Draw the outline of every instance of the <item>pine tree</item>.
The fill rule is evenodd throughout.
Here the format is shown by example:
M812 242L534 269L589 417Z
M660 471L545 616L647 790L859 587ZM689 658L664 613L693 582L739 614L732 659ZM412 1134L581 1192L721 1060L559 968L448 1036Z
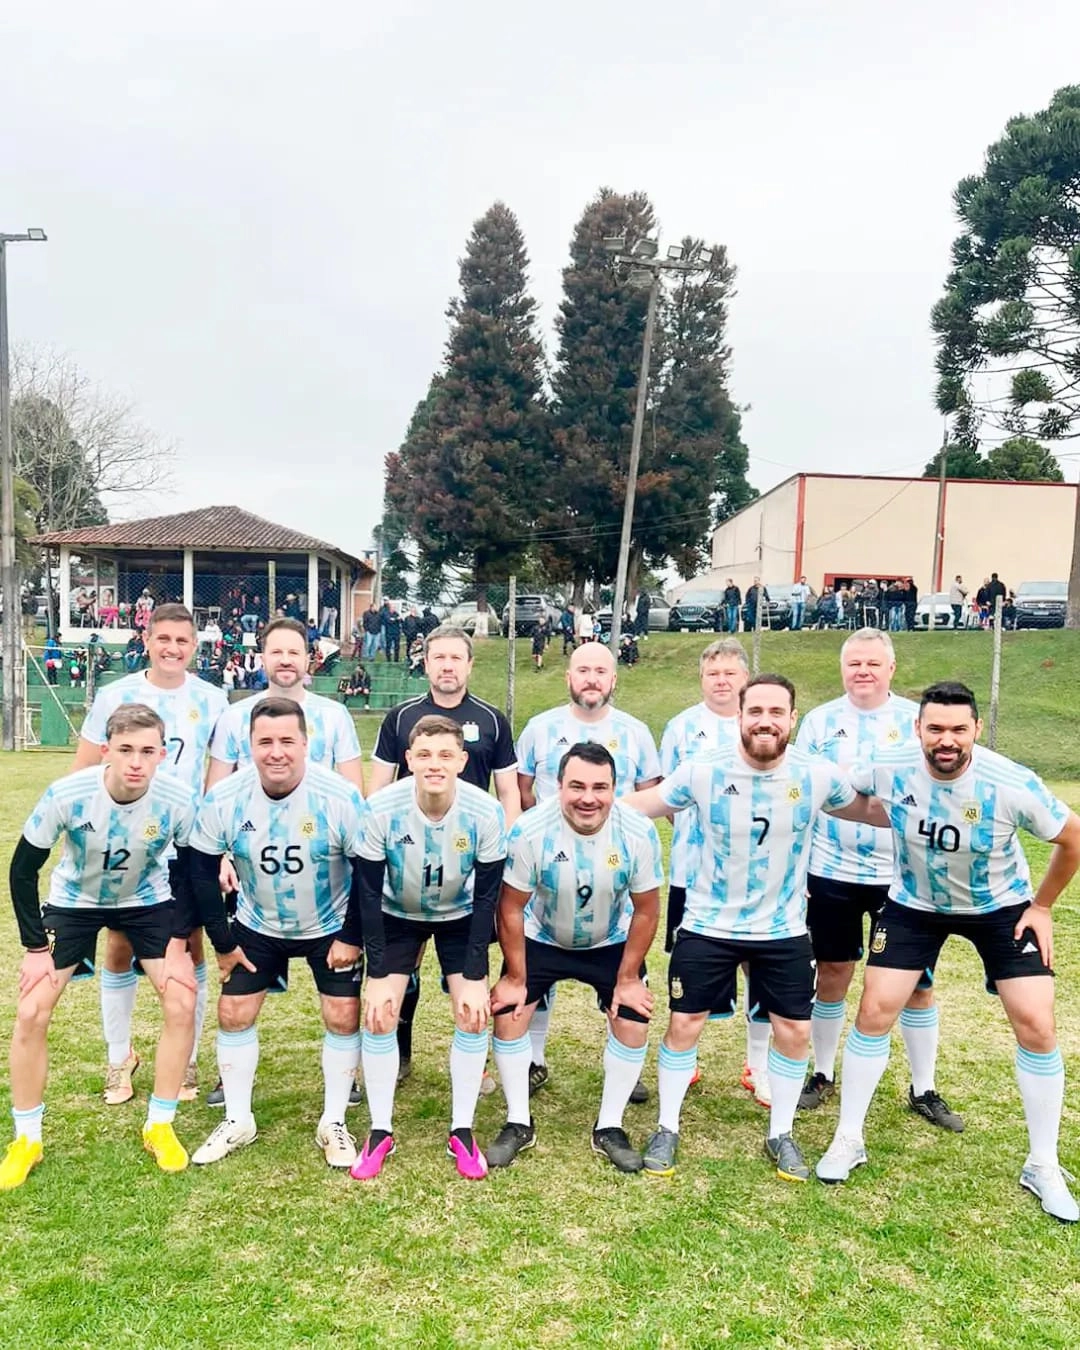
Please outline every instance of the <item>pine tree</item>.
M400 450L386 457L386 498L418 545L424 569L465 562L473 569L479 608L486 608L486 583L505 577L526 550L545 469L546 412L542 399L542 351L535 329L535 303L527 292L527 259L524 240L515 216L504 204L496 203L474 224L460 268L461 293L448 306L451 329L445 363L416 412Z

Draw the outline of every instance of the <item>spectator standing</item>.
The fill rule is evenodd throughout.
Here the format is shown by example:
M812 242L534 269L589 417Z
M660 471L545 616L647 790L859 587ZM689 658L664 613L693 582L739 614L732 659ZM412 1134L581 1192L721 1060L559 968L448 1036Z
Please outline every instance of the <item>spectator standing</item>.
M438 627L440 622L438 618L434 613L429 605L425 605L420 616L420 629L421 635L425 638Z
M728 633L734 634L739 631L739 613L742 603L741 591L732 578L728 578L723 595L723 603L726 622L725 626Z
M572 606L566 605L561 613L559 621L559 629L562 636L563 646L563 656L567 656L567 650L573 651L575 643L575 618Z
M770 598L766 587L761 584L760 577L755 576L752 585L748 589L746 594L745 617L746 630L750 631L756 628L758 607L761 602L768 604Z
M637 597L636 606L636 633L643 640L647 640L648 636L649 624L650 596L646 591L640 591Z
M382 624L387 660L396 663L400 661L400 649L402 628L401 617L393 605L387 604L384 608L382 616Z
M593 641L593 618L583 603L580 613L576 620L576 630L578 643Z
M961 574L956 574L954 581L950 586L949 593L949 603L953 613L954 621L954 629L958 629L963 626L963 617L964 603L968 594L968 590L963 584L963 580Z
M990 623L993 623L997 599L1001 597L1003 604L1003 614L1007 595L1007 588L1000 580L996 572L992 572L988 588L988 602Z
M58 684L58 674L63 662L63 653L57 637L51 636L46 639L43 654L47 683L54 686Z
M792 611L791 622L791 631L798 631L802 629L806 605L812 593L804 574L792 587L791 596Z
M411 653L412 646L416 638L421 635L420 621L415 606L412 606L402 620L402 630L407 652Z
M363 635L363 648L362 653L364 661L374 661L382 642L382 616L372 603L361 617L361 624Z
M885 597L889 631L901 631L904 626L904 611L906 590L901 579L893 579L887 586Z
M141 633L147 629L154 606L154 600L148 588L143 588L135 603L134 610L133 627Z
M322 596L322 606L320 618L320 631L323 636L333 637L335 632L340 604L340 588L337 583L332 581L325 584Z
M905 579L904 592L904 607L905 627L907 631L915 631L915 619L918 601L918 591L911 577Z

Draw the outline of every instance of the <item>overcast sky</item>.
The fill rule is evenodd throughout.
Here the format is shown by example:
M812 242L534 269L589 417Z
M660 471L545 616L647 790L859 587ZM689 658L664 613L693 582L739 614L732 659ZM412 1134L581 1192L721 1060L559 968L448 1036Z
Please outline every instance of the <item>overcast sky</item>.
M459 258L473 221L498 198L520 217L549 348L570 232L599 185L650 193L666 239L692 233L726 243L740 276L731 309L732 397L745 405L752 482L763 490L796 470L917 473L939 445L928 312L940 292L955 231L950 192L1015 114L1044 108L1056 87L1080 81L1080 4L1047 0L1034 12L1007 0L765 1L655 5L578 0L516 6L503 0L386 0L382 5L188 0L184 6L56 0L46 5L5 5L0 20L0 231L43 225L50 242L9 249L11 340L51 345L70 354L89 375L135 401L142 419L179 448L174 494L132 503L127 516L232 502L355 551L368 545L381 511L382 467L440 359Z

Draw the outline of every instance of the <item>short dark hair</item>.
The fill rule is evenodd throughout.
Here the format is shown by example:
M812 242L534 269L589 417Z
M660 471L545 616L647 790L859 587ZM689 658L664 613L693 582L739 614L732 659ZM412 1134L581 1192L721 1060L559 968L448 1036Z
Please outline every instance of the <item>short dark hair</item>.
M579 742L568 749L560 760L557 773L557 781L561 785L564 779L566 767L570 759L575 758L598 767L605 765L610 768L613 787L616 781L616 767L614 759L609 750L602 744L595 742Z
M301 637L306 649L308 628L298 620L287 617L273 619L262 631L261 638L263 645L273 632L280 630L292 631Z
M123 735L137 730L148 729L157 729L164 745L165 737L165 724L159 714L148 706L140 703L120 704L109 717L106 724L106 741L110 741L116 735Z
M180 603L170 602L155 607L151 612L147 628L148 634L152 632L157 625L164 622L180 622L190 624L194 630L195 625L192 613L186 606Z
M301 733L307 739L307 728L306 719L302 707L294 700L278 696L273 696L258 700L251 713L250 726L252 735L257 720L264 718L276 719L291 716L296 716Z
M408 745L410 749L418 738L426 736L449 735L453 737L460 748L464 749L464 733L461 724L448 717L434 714L430 714L422 717L415 723L409 734Z
M920 698L919 713L920 720L927 705L932 703L944 706L969 706L973 717L977 722L979 715L975 695L969 687L958 681L941 681L926 688Z
M796 690L794 684L786 677L777 673L760 673L750 679L746 685L740 690L739 700L740 710L744 707L746 698L752 688L761 685L771 685L784 688L789 694L791 709L794 710L796 705Z

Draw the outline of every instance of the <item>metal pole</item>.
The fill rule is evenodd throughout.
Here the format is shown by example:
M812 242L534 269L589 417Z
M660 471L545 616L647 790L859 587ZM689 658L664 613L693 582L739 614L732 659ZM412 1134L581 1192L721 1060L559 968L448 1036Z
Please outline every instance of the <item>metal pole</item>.
M764 508L762 507L759 517L759 539L757 547L759 569L754 620L754 630L752 644L752 675L756 676L760 671L760 653L763 609L766 602L764 598L765 592L763 562Z
M993 650L990 695L990 705L988 743L990 749L996 749L997 727L1000 690L1000 670L1001 666L1003 597L999 593L995 598L995 606L993 622Z
M506 717L513 726L515 700L516 630L516 574L509 577L508 602L507 657L507 676Z
M8 334L6 273L6 241L0 238L0 497L2 501L2 518L0 522L0 590L3 608L2 633L2 693L3 715L2 742L4 750L15 750L21 715L18 674L20 642L20 609L15 538L14 480L11 429L9 346Z
M936 625L936 608L933 598L938 592L942 579L940 575L943 564L944 505L947 480L947 464L948 432L946 423L939 459L939 469L938 490L934 530L934 545L930 594L931 598L928 619L928 632L934 632Z
M614 597L610 638L610 646L617 659L621 634L622 611L625 600L634 504L648 387L648 380L660 280L659 271L654 271L650 288L635 411Z

